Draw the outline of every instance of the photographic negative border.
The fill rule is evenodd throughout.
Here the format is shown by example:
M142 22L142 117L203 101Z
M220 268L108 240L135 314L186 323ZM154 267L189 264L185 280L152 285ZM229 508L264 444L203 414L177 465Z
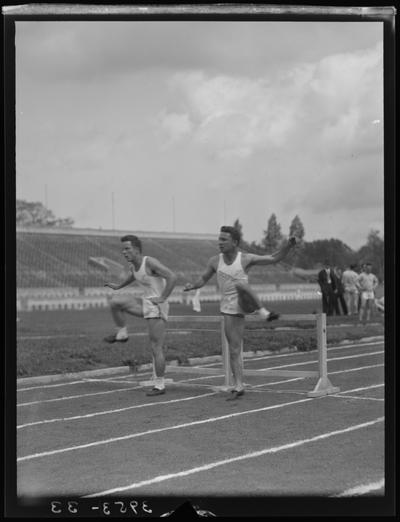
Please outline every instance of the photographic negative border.
M5 217L4 237L5 267L5 375L4 409L6 422L5 453L5 517L53 517L49 508L51 501L67 502L79 502L80 513L68 515L78 517L100 515L90 510L94 500L78 498L34 499L28 503L21 503L16 494L16 386L16 330L16 270L15 175L15 23L19 21L69 20L73 21L136 20L169 20L302 21L376 21L383 22L384 41L384 160L385 246L385 332L387 350L385 354L386 409L385 434L385 472L386 476L384 497L342 498L290 497L290 499L270 497L238 498L169 497L136 499L139 503L146 501L152 506L153 515L174 511L187 502L220 516L249 517L280 515L290 516L323 515L389 516L394 514L395 498L395 465L392 457L395 453L395 440L396 382L395 378L396 320L396 291L395 216L396 190L395 167L395 47L394 8L356 6L347 8L318 5L291 6L254 4L202 4L150 5L136 4L117 6L112 5L82 6L78 4L29 4L3 8L5 51L4 57L5 133L4 145L6 166L4 199ZM129 502L131 498L117 499Z

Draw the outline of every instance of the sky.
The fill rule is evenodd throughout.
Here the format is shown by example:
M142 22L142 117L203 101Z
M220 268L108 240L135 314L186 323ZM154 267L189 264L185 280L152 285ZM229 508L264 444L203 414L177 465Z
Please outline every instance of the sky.
M76 227L146 231L165 231L218 234L219 226L241 220L245 240L259 242L273 212L285 235L292 220L298 214L305 228L305 241L337 237L355 250L364 244L371 228L384 234L383 171L383 22L149 21L25 21L16 23L16 198L42 202L59 218L72 217Z

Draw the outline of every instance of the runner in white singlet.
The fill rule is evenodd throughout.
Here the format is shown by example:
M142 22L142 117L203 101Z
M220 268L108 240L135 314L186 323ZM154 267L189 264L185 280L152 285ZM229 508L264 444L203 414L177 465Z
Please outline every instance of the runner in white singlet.
M375 290L378 285L378 280L376 276L372 273L372 265L369 263L365 263L364 267L364 271L359 275L356 281L356 285L360 293L361 299L359 314L359 321L365 323L370 320L371 315L371 311L375 308ZM365 321L362 320L365 315Z
M216 274L221 296L220 310L224 317L224 324L225 334L228 342L230 357L230 362L233 378L233 387L227 400L236 399L244 394L242 377L241 354L244 326L244 318L245 312L239 304L238 292L244 291L254 299L260 302L248 286L248 278L247 273L252 266L274 264L284 259L290 250L296 243L295 237L290 238L287 244L278 251L271 255L259 255L239 252L240 233L236 228L229 226L223 226L220 230L218 244L221 254L210 258L205 271L196 282L185 284L185 290L188 291L203 287L211 277ZM268 319L271 314L260 305L258 312L264 319Z
M167 301L154 305L151 299L160 297L165 289L166 283L166 279L155 275L149 275L150 270L146 268L148 256L144 256L141 264L138 270L136 272L133 262L131 266L131 271L135 280L143 290L142 307L144 319L155 318L161 318L167 321L168 317L169 305Z
M248 284L248 276L245 272L242 265L242 253L238 251L235 260L230 264L225 263L223 253L219 254L219 259L217 269L217 282L221 293L220 312L226 314L244 316L244 312L241 308L238 301L238 295L236 285L237 283Z
M163 346L166 330L169 306L167 300L175 285L177 278L174 273L155 258L142 255L141 241L135 235L128 235L121 238L123 246L122 253L130 264L130 273L127 279L121 283L106 283L105 285L114 290L121 289L136 281L143 291L143 298L138 298L126 293L115 293L110 301L111 312L117 329L116 333L106 337L104 340L109 343L120 342L127 342L128 336L125 314L127 313L147 320L150 344L152 352L155 379L154 388L147 393L147 395L159 395L165 393L164 375L165 371L165 357L163 351Z

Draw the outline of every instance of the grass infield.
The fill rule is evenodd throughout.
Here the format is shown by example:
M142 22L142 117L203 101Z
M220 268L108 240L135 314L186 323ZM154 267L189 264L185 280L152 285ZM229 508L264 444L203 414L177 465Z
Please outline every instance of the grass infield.
M115 343L111 345L103 342L103 337L115 331L109 309L90 309L81 311L75 310L26 312L20 313L17 325L17 377L26 377L74 372L122 366L133 359L138 365L152 361L148 345L146 321L129 316L128 321L129 340L125 343ZM244 351L275 351L285 348L292 347L302 351L317 349L316 330L315 322L293 322L277 320L269 323L247 323L244 340ZM181 325L175 322L169 324L165 344L165 352L167 361L177 360L184 363L188 358L222 354L219 323L185 323ZM384 334L384 320L381 314L376 313L370 324L360 325L357 316L333 316L327 318L327 344L335 344L346 339L355 340ZM286 314L301 314L316 313L322 311L320 301L283 301L266 303L267 309ZM219 315L218 303L202 303L202 312L198 314L186 305L172 304L170 310L171 315Z

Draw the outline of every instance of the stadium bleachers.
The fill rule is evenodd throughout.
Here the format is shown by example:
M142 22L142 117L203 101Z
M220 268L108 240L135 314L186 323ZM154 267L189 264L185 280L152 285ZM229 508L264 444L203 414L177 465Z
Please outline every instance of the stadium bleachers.
M65 300L69 299L72 307L89 306L91 299L94 306L100 305L100 300L107 296L107 290L104 285L106 280L117 281L117 277L101 269L102 263L89 263L90 258L107 259L110 266L122 266L128 268L122 255L120 237L125 234L115 232L111 234L99 233L77 229L44 231L23 229L17 231L17 294L21 308L34 309L40 304L40 300L48 300L47 307L65 306ZM143 254L155 257L174 270L178 277L175 300L182 300L182 285L197 278L204 270L209 258L218 253L216 238L208 237L169 235L160 233L160 237L149 233L148 237L144 234L140 235L143 245ZM279 291L310 291L310 285L304 284L304 279L293 273L290 266L280 263L266 267L256 267L251 270L249 276L250 283L261 293ZM218 299L215 276L202 291L202 299ZM124 276L120 269L118 277ZM35 305L34 300L39 300Z

